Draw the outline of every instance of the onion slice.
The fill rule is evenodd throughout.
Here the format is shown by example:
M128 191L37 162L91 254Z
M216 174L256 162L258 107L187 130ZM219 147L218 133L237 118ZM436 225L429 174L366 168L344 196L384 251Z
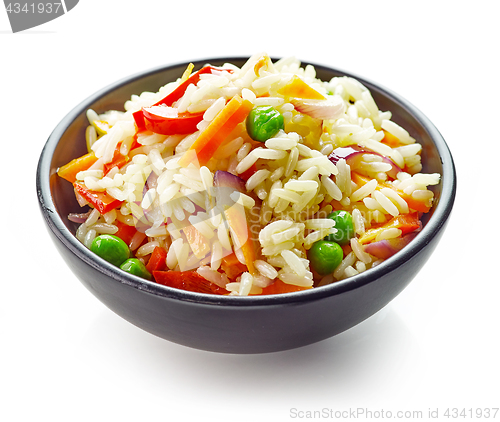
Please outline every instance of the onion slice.
M336 165L338 161L343 158L352 168L354 163L357 158L364 154L371 154L376 155L382 158L385 163L391 165L391 170L387 171L387 175L393 179L396 179L398 173L403 170L398 166L390 159L381 154L362 146L358 145L349 145L351 146L337 148L327 157Z
M87 211L89 212L83 213L71 213L68 215L68 219L73 222L81 224L85 222L89 216L92 211L92 210Z
M386 259L392 256L398 252L411 242L415 237L418 233L412 232L402 237L393 239L387 239L371 243L364 246L365 252L378 258L382 259Z
M323 120L337 119L343 115L345 111L345 106L341 96L334 96L330 99L326 100L318 100L294 98L291 101L297 111L311 117Z
M216 191L216 198L219 206L223 211L225 206L230 206L234 204L234 202L230 197L231 194L236 191L242 193L246 193L245 185L245 181L239 177L225 171L216 171L214 175L214 186L217 190Z
M152 188L156 188L157 186L158 175L153 171L152 170L148 177L143 188L143 193L142 197L144 198L144 197L148 190Z

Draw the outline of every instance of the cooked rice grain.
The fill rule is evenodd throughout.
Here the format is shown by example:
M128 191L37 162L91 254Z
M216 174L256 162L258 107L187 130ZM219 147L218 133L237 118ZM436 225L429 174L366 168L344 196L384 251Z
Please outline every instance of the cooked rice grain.
M98 233L117 233L117 221L130 226L140 221L149 224L144 233L137 230L128 247L144 261L157 246L165 247L167 268L173 270L196 269L201 276L234 295L259 294L277 278L286 283L308 288L314 283L306 253L313 243L336 231L333 220L326 217L334 210L343 209L352 214L355 236L350 242L351 249L334 272L315 281L322 286L370 269L381 261L365 251L357 239L375 224L383 224L394 216L412 212L403 195L411 195L412 199L431 207L435 194L428 188L440 182L440 174L422 174L422 147L407 130L393 121L391 111L380 111L369 89L352 77L336 77L327 82L318 81L313 65L302 66L296 58L284 58L273 64L267 55L258 52L240 68L231 64L223 65L232 71L216 70L201 75L198 84L190 84L174 106L180 112L203 113L203 119L192 134L163 135L145 131L137 133L132 113L154 104L176 89L183 79L164 85L157 93L147 92L133 96L125 104L125 112L110 111L100 115L90 109L87 113L89 125L85 133L86 143L99 159L75 177L90 189L107 194L123 203L119 208L102 216L94 209L76 231L76 237L88 247ZM181 167L179 160L236 94L255 105L272 105L282 114L286 127L264 143L257 143L249 139L244 122L238 125L204 166ZM258 240L258 258L254 263L257 273L244 272L231 280L221 270L223 258L233 252L242 264L246 264L238 233L228 223L225 212L218 207L213 173L218 170L242 176L252 167L252 174L245 181L245 192L235 192L230 196L241 212L253 220L250 229ZM313 89L342 105L343 113L335 118L323 120L298 111L295 103L279 93L295 74ZM342 158L334 164L328 157L336 148L357 144L370 151L353 163ZM125 165L104 169L113 159L117 147L129 160ZM402 234L400 229L388 228L378 233L376 240L399 238ZM200 245L191 245L187 240L184 228L187 223L193 225ZM351 170L371 179L366 183L354 184ZM383 142L386 133L393 135L401 144L395 147ZM393 181L392 167L387 158L403 169ZM99 121L108 126L107 134L97 130ZM83 205L87 202L77 195L78 201Z

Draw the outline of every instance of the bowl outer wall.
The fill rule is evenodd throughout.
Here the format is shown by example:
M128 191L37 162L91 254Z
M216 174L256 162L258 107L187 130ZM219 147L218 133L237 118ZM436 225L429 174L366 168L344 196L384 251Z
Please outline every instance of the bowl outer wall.
M67 220L66 215L79 209L70 184L56 177L57 167L86 152L83 140L75 148L70 139L84 139L86 109L92 108L99 113L109 109L122 109L125 101L133 94L148 90L156 90L162 85L177 78L183 71L188 63L181 63L148 71L119 81L94 94L76 107L64 118L49 137L41 156L37 173L37 191L41 210L57 249L82 283L109 308L130 322L155 335L180 344L206 350L231 353L255 353L279 351L306 345L335 335L357 324L377 312L405 288L431 254L439 240L453 205L456 188L456 177L452 157L444 140L432 123L417 109L399 96L364 79L345 72L314 64L319 77L324 80L343 75L353 76L370 89L380 109L393 111L395 121L404 127L423 144L424 171L443 173L441 185L436 189L436 204L424 221L424 228L414 241L402 251L376 268L350 279L300 293L262 297L223 297L186 292L158 285L124 273L92 254L74 237L75 225ZM241 58L199 60L195 67L208 63L219 65L228 62L240 65L247 59Z

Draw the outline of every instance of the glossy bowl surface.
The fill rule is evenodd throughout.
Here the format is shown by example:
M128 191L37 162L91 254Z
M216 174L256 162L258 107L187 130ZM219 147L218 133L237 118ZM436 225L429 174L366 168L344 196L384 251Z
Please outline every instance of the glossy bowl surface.
M146 71L119 81L95 93L71 110L51 133L41 154L37 171L37 191L41 212L55 246L75 275L94 295L113 311L133 324L155 335L179 344L204 350L231 353L263 353L291 349L323 340L349 329L377 312L401 292L411 281L433 252L442 234L453 206L456 188L456 175L451 154L442 136L424 114L400 96L366 79L330 67L314 64L319 79L329 80L333 77L346 75L355 77L368 87L380 109L392 111L393 120L405 128L423 145L422 160L424 164L423 172L442 174L442 182L433 188L436 200L432 210L423 218L424 228L407 247L375 268L351 278L330 285L296 293L256 297L214 296L183 291L156 284L123 272L90 252L75 238L76 225L67 219L67 214L80 211L71 184L59 178L56 173L58 167L85 153L86 109L91 108L100 113L110 109L123 110L123 104L131 95L147 91L157 91L159 87L178 78L189 63L180 63ZM240 58L207 59L194 62L196 69L207 63L217 66L229 62L240 66L248 59Z

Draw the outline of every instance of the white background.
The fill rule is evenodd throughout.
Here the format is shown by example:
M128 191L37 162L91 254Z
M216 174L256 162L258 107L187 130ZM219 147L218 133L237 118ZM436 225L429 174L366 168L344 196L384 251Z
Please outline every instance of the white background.
M138 420L263 421L305 420L306 411L365 409L372 411L422 411L425 418L429 410L438 408L441 416L450 407L470 409L500 407L500 383L498 235L499 105L498 12L495 1L454 2L344 1L275 2L270 0L185 2L143 0L134 2L83 0L65 16L22 33L12 34L5 11L0 10L0 45L1 196L2 269L0 298L0 421L36 421L48 416L51 421L134 421ZM407 289L377 315L337 337L300 349L264 355L226 355L200 351L169 343L137 329L107 309L80 284L58 255L47 234L36 200L35 174L38 157L49 134L69 110L95 91L125 76L160 65L216 56L250 55L263 50L276 57L294 55L300 59L343 69L376 81L406 97L433 121L445 138L453 154L458 172L457 199L450 223L436 251Z

